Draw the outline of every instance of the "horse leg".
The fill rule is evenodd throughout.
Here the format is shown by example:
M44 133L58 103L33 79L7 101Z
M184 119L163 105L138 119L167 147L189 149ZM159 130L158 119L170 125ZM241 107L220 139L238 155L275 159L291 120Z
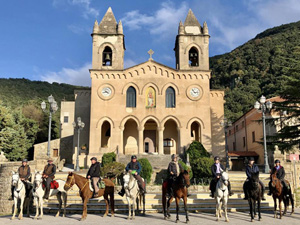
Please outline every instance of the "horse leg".
M253 200L251 199L249 200L250 210L251 222L253 222L254 217L253 213L254 215L253 210Z
M287 211L287 202L288 200L286 196L283 198L284 209L283 214L284 215L285 215Z
M61 192L58 192L56 196L59 203L59 208L57 214L56 213L55 217L59 217L62 205Z
M108 215L109 207L109 203L108 194L106 194L103 196L105 201L106 206L106 210L104 215L102 216L105 217Z
M277 216L277 211L276 213L277 207L277 202L275 197L273 195L274 207L274 218L278 217Z
M30 217L30 208L29 210L30 201L32 197L33 196L29 197L28 197L26 202L27 216L28 217ZM30 195L29 194L29 196L30 196Z
M127 217L128 220L131 219L131 205L130 198L128 197L126 197L128 204L128 219Z
M280 219L282 219L282 204L281 203L282 199L279 199L279 207L280 215Z
M64 201L64 208L63 217L66 217L66 211L67 197L67 193L66 192L62 192L63 197Z
M225 222L229 222L227 211L227 201L228 203L227 197L224 196L223 199L224 212L225 216Z
M219 213L220 209L220 198L218 197L216 197L216 215L215 216L217 217L216 221L219 221L220 211Z
M291 216L294 212L294 201L293 196L290 190L290 194L289 196L291 203L292 207Z
M260 222L261 218L261 199L259 198L257 203L258 213L258 219Z
M21 197L20 210L18 218L21 220L23 219L23 211L24 201L25 197L23 197L22 199Z
M172 197L168 199L167 204L167 217L170 218L171 216L169 211L170 205L173 199L173 197Z
M187 196L184 196L184 200L183 198L184 202L184 208L186 215L186 223L189 223L189 215L187 207Z
M162 197L162 203L163 209L164 219L167 219L167 217L166 204L167 200L164 192L163 190Z
M14 209L13 214L11 218L11 220L14 220L15 218L16 213L17 209L18 200L15 196L14 199Z
M110 198L111 212L111 217L114 217L114 193L112 193L110 194Z
M34 197L34 201L36 206L36 214L34 218L35 219L37 219L39 215L39 204L38 197Z
M80 220L82 221L86 219L87 215L87 206L88 198L86 198L88 197L84 198L83 203L83 212L82 216Z
M135 218L135 210L136 202L136 198L137 197L133 198L132 203L132 220L136 219Z
M176 198L176 222L175 220L176 224L179 220L179 202L180 200L177 196Z
M145 194L142 195L143 199L143 214L145 217Z

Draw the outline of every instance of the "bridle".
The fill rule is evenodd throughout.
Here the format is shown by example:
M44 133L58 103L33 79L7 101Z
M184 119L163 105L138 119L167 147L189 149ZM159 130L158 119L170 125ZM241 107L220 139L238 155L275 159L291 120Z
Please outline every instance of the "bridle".
M36 188L39 188L43 182L43 179L42 176L40 180L35 179L34 182ZM36 179L36 176L35 177Z
M133 189L134 189L137 184L137 181L135 181L134 180L133 185L130 189L129 187L130 181L134 179L132 179L130 178L134 176L130 175L129 174L130 179L129 180L128 185L125 186L124 184L124 189L129 191L129 192Z
M66 186L69 188L70 188L75 184L72 184L74 177L73 173L72 175L69 183L66 182L65 185Z
M17 183L17 187L18 186L20 182L19 183L20 179L19 175L17 179L14 179L14 175L12 178L13 183L16 182ZM17 193L19 193L22 189L24 185L21 185L21 188L18 190L15 185L12 186L14 186Z

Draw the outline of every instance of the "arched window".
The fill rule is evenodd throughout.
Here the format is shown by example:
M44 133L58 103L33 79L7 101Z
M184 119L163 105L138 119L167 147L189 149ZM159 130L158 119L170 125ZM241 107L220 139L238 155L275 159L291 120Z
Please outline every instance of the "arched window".
M175 99L175 92L174 88L170 87L168 87L166 91L166 108L175 108L176 104Z
M199 57L198 50L194 47L192 47L189 51L189 65L193 67L197 67L199 64Z
M130 107L135 108L136 106L136 91L134 87L130 86L127 90L126 97L126 107Z
M104 49L102 56L102 60L103 66L112 66L112 51L110 47L108 46L107 45Z

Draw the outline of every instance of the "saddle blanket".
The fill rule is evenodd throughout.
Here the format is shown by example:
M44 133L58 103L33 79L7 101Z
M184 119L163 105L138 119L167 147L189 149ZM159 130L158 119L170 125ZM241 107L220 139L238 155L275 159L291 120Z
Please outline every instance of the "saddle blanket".
M59 187L59 183L55 180L53 180L50 184L50 189L57 189ZM43 182L43 188L45 188L45 184Z
M104 189L105 187L105 182L101 180L101 181L97 183L99 189ZM93 181L89 180L89 187L91 191L94 191L93 184L92 186L92 182Z

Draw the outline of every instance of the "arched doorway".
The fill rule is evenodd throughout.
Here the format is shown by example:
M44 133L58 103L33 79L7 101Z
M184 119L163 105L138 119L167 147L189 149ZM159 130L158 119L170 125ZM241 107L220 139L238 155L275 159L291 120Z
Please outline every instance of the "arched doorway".
M147 153L151 153L158 152L158 148L157 141L158 140L157 133L157 124L153 119L149 119L145 124L144 126L144 130L143 135L144 135L143 142L144 143L143 146L144 150L143 152Z
M196 121L194 121L191 125L191 142L194 141L202 142L201 141L201 133L200 124Z
M109 148L110 146L111 131L111 127L109 122L108 121L104 121L101 127L101 148Z
M164 144L163 142L164 150L164 154L175 154L177 153L178 143L178 131L176 122L172 119L170 119L165 122L164 127L163 138Z
M137 154L138 152L138 127L137 123L133 119L129 119L125 124L124 126L123 137L123 144L124 154Z

